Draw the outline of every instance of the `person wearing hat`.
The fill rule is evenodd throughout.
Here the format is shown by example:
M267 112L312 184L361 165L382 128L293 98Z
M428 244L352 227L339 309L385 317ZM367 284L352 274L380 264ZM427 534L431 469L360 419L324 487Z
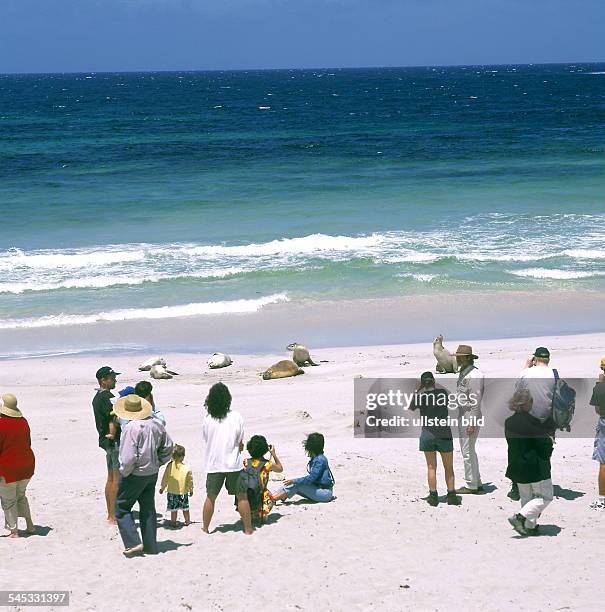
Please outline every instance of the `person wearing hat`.
M598 417L594 444L593 459L599 462L598 485L598 499L591 503L590 508L601 511L605 511L605 356L600 361L601 372L593 389L590 405L594 406Z
M456 491L460 494L475 494L483 492L483 487L480 474L478 457L476 451L476 445L480 428L476 424L462 425L462 417L476 421L481 417L481 405L484 389L484 374L474 363L478 356L474 354L471 345L459 345L455 354L459 368L459 375L457 383L457 392L459 396L474 397L474 401L459 402L458 415L458 432L461 452L463 459L466 485Z
M153 409L151 403L135 394L129 394L116 400L113 410L117 417L129 421L122 431L119 449L119 467L120 477L116 500L115 513L119 530L124 546L124 555L128 557L144 553L157 555L157 526L155 502L155 490L160 466L166 464L172 457L173 443L164 426L152 416ZM135 503L139 503L139 521L142 539L139 535L132 512Z
M31 437L29 425L18 407L17 398L11 394L4 394L0 406L0 499L5 518L5 528L10 531L10 538L18 538L18 517L25 518L27 533L34 534L36 530L32 520L29 504L26 495L26 489L34 473L35 465L35 459L31 446Z
M119 391L119 397L123 397L130 394L135 394L147 400L152 406L152 417L157 420L163 425L166 426L166 418L159 408L156 407L152 392L153 388L151 383L147 381L141 381L134 386L136 387L128 386ZM122 428L129 422L124 419L118 419L119 424Z
M428 371L421 374L419 386L414 395L414 399L409 406L409 410L418 410L423 420L419 444L419 450L424 452L427 465L427 476L429 488L429 494L426 498L430 506L437 506L439 502L437 487L437 452L440 453L444 469L447 489L446 501L448 505L460 505L460 498L456 495L453 462L453 440L450 425L440 423L446 422L449 416L448 403L448 392L441 387L437 387L432 372ZM434 424L438 420L440 424Z
M116 385L116 377L121 374L115 371L109 366L103 366L97 370L96 377L99 386L92 401L95 423L98 434L98 446L104 450L106 455L107 477L105 488L105 495L107 510L107 521L116 525L115 510L115 504L119 479L119 467L118 452L120 436L120 431L116 424L112 413L114 396L112 392Z
M550 367L550 351L545 347L538 347L525 363L525 367L521 372L515 386L516 393L526 389L532 397L532 405L529 414L539 420L543 425L545 432L552 434L555 429L552 419L552 405L556 381L554 369ZM507 496L514 500L519 501L519 493L517 485L514 481Z

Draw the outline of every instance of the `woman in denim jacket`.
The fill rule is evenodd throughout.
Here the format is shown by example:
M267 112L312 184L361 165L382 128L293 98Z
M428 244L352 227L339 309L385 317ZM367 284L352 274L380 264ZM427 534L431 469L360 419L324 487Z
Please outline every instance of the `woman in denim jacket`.
M327 458L324 454L324 436L320 433L311 433L303 443L303 447L310 459L307 469L308 475L291 480L284 481L284 486L273 496L275 501L288 499L297 494L303 497L316 502L330 502L333 498L333 491L334 481Z

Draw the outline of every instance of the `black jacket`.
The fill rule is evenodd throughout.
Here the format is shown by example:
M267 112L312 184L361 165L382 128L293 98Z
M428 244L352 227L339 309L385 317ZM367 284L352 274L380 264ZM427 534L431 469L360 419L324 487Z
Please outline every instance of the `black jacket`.
M517 412L505 420L505 434L508 445L508 464L506 475L513 482L525 484L537 482L551 478L551 469L550 458L552 454L553 446L552 440L545 429L544 424L534 417L525 412Z

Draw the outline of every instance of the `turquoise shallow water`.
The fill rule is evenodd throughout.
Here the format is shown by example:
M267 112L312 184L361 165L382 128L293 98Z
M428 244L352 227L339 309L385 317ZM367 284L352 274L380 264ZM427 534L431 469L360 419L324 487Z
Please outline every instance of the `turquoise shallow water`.
M233 312L251 312L278 301L355 299L453 291L582 289L601 292L605 286L605 69L602 64L351 70L0 76L0 329Z

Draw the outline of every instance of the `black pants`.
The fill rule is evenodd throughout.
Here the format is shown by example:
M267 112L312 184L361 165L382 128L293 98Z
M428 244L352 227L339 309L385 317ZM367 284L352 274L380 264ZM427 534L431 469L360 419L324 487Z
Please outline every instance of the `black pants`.
M138 502L139 506L139 520L144 548L144 552L151 554L157 554L157 524L155 502L155 491L158 475L154 474L147 476L137 476L131 475L120 478L116 502L116 517L120 533L125 549L129 549L140 544L141 539L137 530L132 512L133 505Z

